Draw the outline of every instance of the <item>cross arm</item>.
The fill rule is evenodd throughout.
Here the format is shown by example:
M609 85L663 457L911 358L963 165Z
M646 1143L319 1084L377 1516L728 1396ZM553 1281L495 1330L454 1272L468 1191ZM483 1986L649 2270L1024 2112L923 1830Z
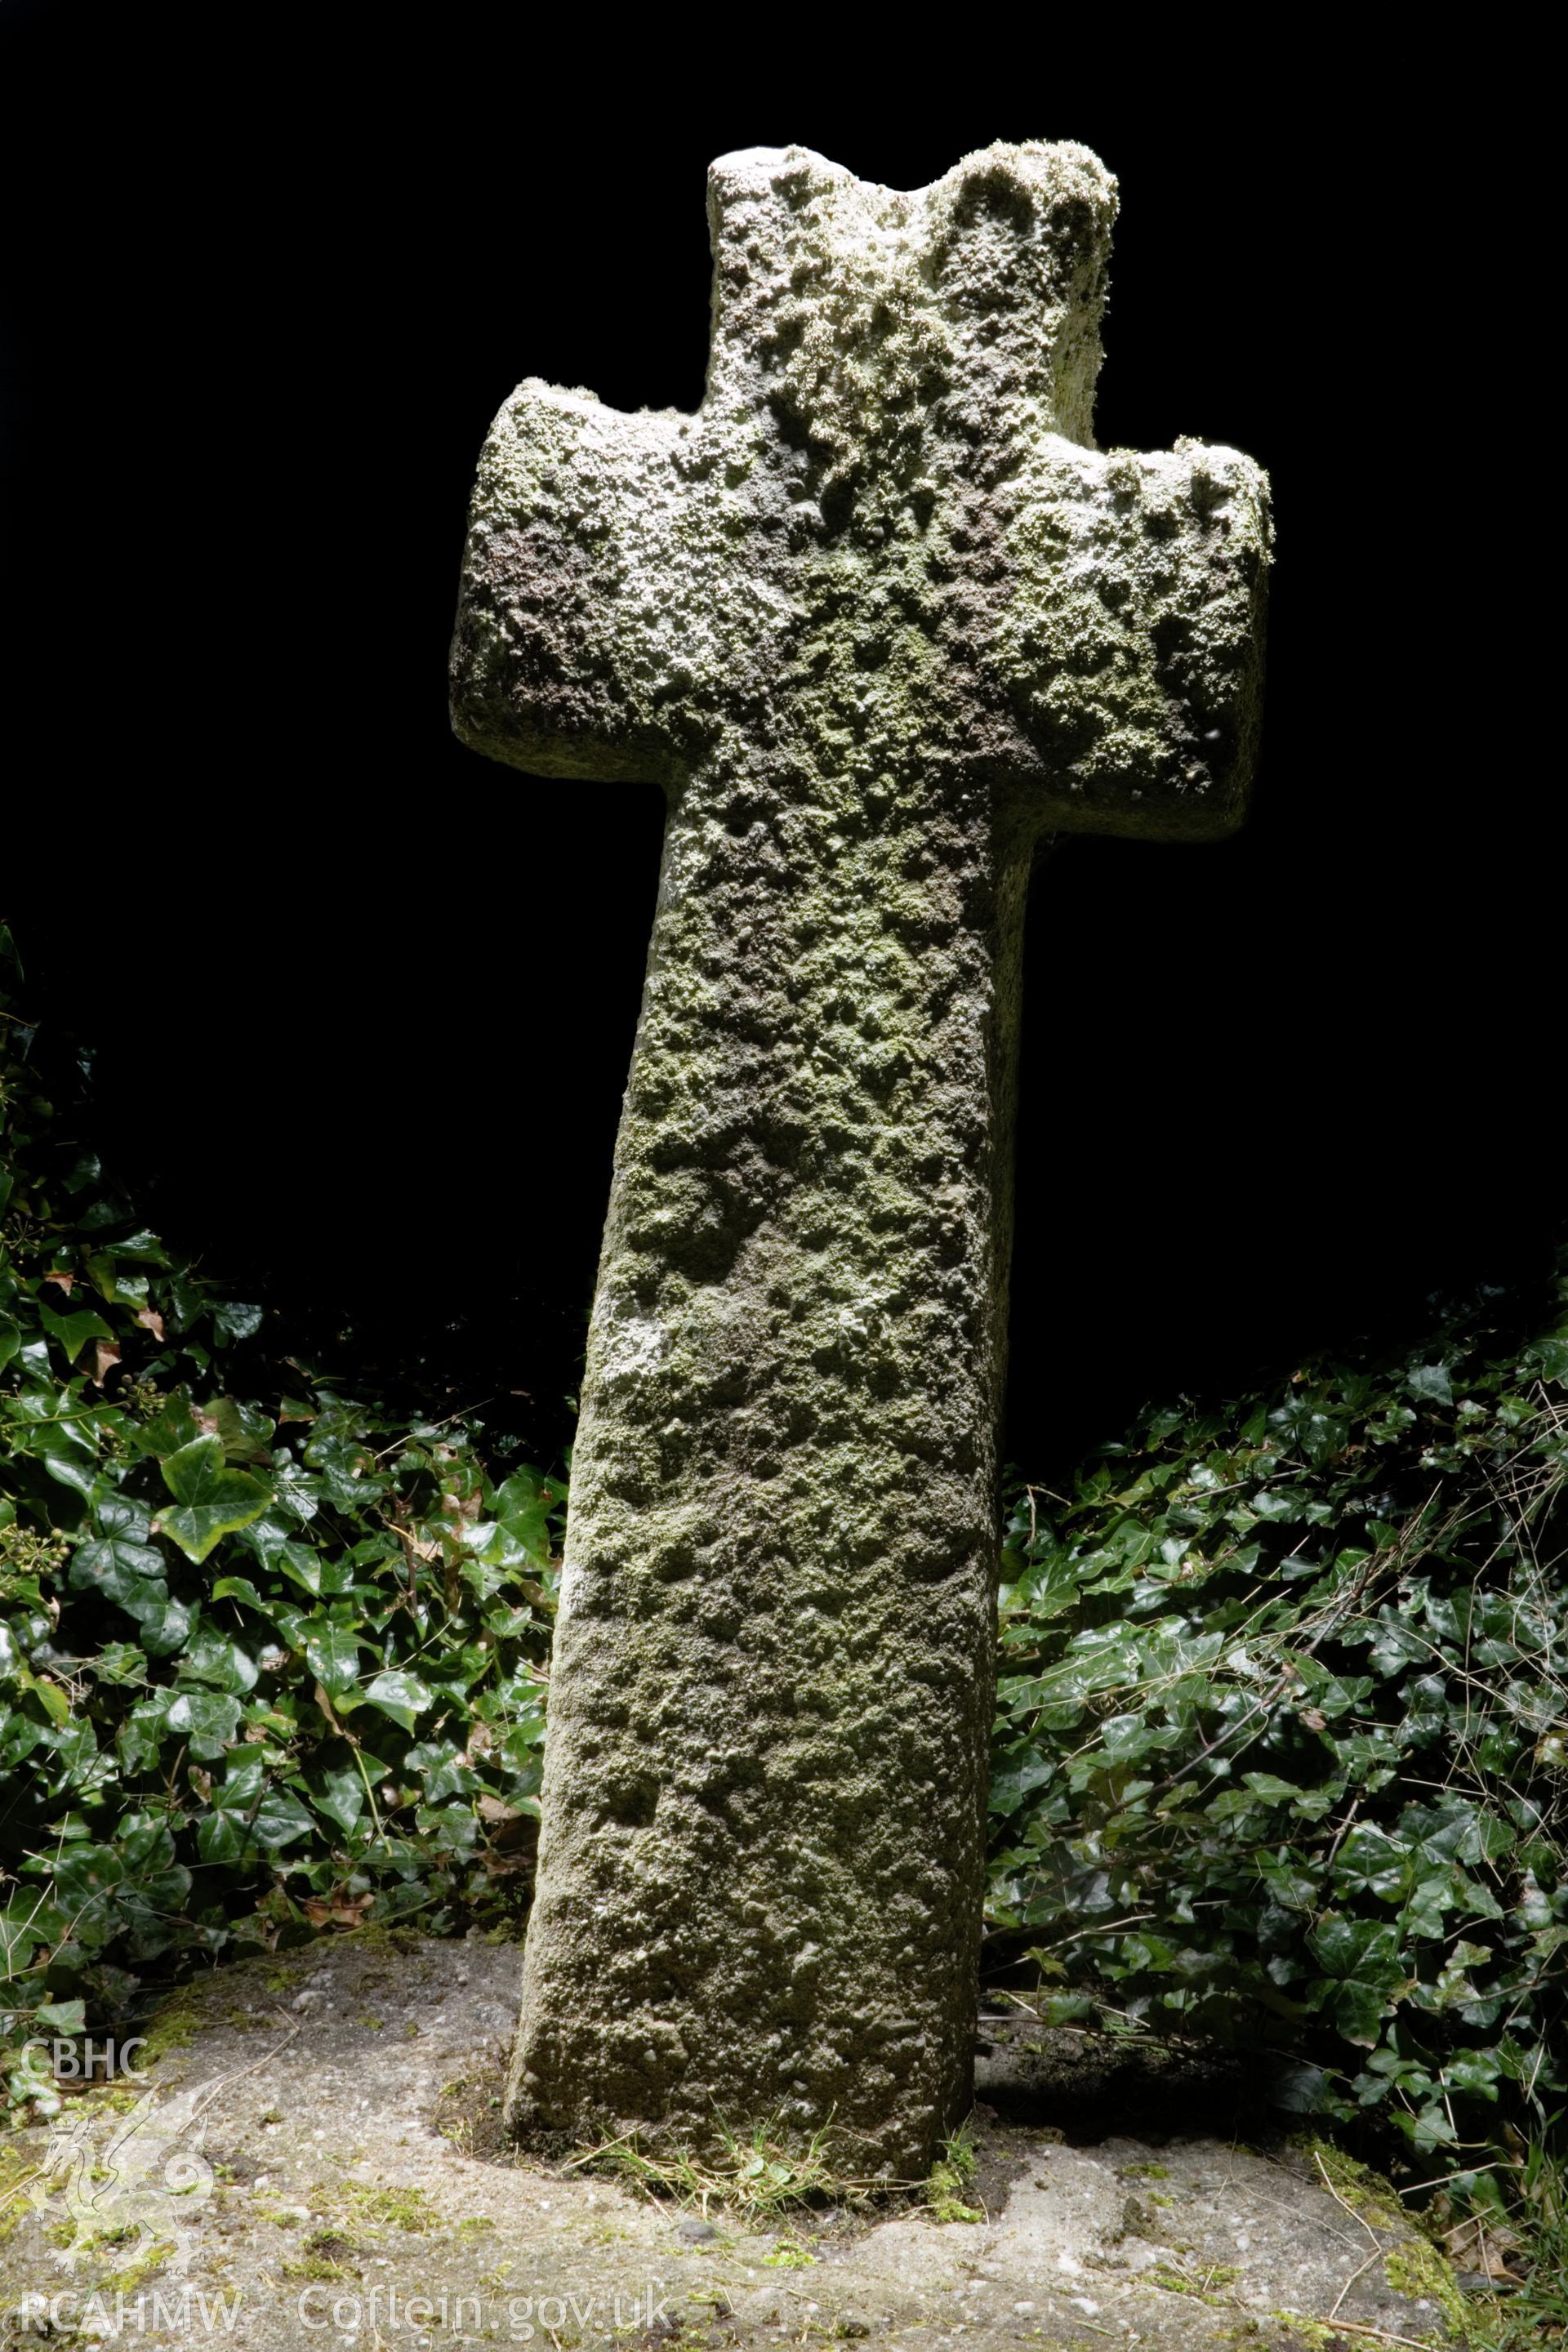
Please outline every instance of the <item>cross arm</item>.
M1009 592L987 648L993 683L1023 741L1018 755L1041 827L1172 840L1224 838L1242 822L1256 763L1260 719L1266 585L1271 538L1268 479L1259 466L1234 450L1184 440L1168 453L1094 452L1049 435L1036 446L1014 487L1005 524Z
M590 392L563 390L531 378L520 385L500 411L484 446L469 513L450 667L451 719L458 738L481 753L542 775L673 782L681 768L679 718L671 698L689 694L703 647L699 566L683 586L679 456L685 419L672 413L626 414L603 406Z

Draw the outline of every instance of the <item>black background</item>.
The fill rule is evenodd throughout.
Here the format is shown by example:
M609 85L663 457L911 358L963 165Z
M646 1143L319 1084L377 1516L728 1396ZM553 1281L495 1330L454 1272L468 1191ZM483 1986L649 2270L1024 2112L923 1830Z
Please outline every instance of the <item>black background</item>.
M1222 37L977 16L921 63L857 63L853 24L772 18L718 35L684 16L629 37L598 16L575 36L522 8L160 10L0 0L7 765L0 889L45 1020L97 1042L91 1138L169 1234L363 1370L421 1355L437 1392L528 1391L508 1410L548 1455L568 1427L658 866L658 794L520 779L458 748L447 730L443 674L469 478L488 419L521 373L589 385L616 405L695 404L706 352L705 163L726 147L800 140L868 177L917 186L994 137L1081 139L1120 175L1123 201L1097 425L1102 445L1228 440L1271 468L1279 516L1266 750L1255 820L1234 844L1198 851L1079 841L1042 874L1032 906L1009 1450L1047 1476L1154 1391L1225 1388L1365 1328L1396 1333L1431 1292L1529 1265L1563 1200L1556 1127L1560 882L1548 775L1520 751L1534 467L1514 460L1516 345L1502 215L1520 200L1475 60L1418 94L1403 60L1263 58Z

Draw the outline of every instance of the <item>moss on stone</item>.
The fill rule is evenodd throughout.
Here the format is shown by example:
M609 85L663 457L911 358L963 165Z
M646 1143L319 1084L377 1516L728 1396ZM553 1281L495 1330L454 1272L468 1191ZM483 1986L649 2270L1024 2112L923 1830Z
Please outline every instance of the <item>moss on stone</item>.
M345 2182L339 2193L347 2209L368 2226L394 2227L412 2234L432 2230L438 2217L417 2186L408 2185L388 2189L367 2183Z
M926 2179L925 2195L928 2208L938 2223L982 2223L986 2218L984 2210L966 2202L966 2194L978 2170L978 2157L966 2127L951 2136Z
M1451 2330L1464 2341L1480 2334L1478 2318L1458 2286L1453 2269L1437 2247L1425 2237L1415 2233L1384 2254L1383 2265L1387 2283L1394 2291L1415 2302L1435 2304Z
M37 2159L4 2137L0 2137L0 2243L7 2242L33 2209L26 2191L40 2173Z
M172 1994L153 2013L147 2025L140 2058L142 2064L155 2064L172 2051L190 2044L199 2028L208 2021L202 1997L190 1990Z
M1412 2227L1391 2185L1369 2167L1353 2158L1330 2142L1311 2135L1298 2135L1290 2144L1306 2158L1315 2179L1326 2179L1331 2191L1373 2227L1401 2233Z
M97 2281L95 2293L110 2299L118 2295L131 2296L162 2271L177 2250L173 2241L154 2239L132 2261Z
M1225 2307L1231 2300L1229 2292L1244 2273L1238 2266L1211 2264L1200 2273L1184 2272L1168 2263L1156 2263L1142 2274L1142 2279L1168 2293L1191 2298L1215 2307Z

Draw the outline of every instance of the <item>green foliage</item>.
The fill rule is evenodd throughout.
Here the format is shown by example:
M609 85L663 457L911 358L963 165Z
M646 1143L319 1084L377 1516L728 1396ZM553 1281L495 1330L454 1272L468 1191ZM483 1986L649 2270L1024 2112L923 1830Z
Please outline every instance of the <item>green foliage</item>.
M966 2124L948 2138L925 2183L925 2200L937 2223L979 2223L987 2219L984 2209L966 2200L978 2168L978 2158L970 2126Z
M65 1148L30 1055L33 1037L0 999L0 1951L15 2031L77 2031L125 2015L140 1980L223 1954L299 1940L325 1926L417 1918L435 1931L500 1916L531 1857L563 1486L521 1463L491 1475L505 1444L471 1419L401 1424L298 1363L271 1367L255 1345L260 1311L227 1299L133 1219L92 1160Z
M1485 2163L1515 2170L1523 2147L1547 2138L1568 2097L1568 1257L1533 1328L1510 1329L1520 1306L1498 1294L1450 1312L1427 1345L1399 1360L1311 1363L1276 1392L1215 1413L1184 1406L1147 1414L1124 1444L1103 1449L1066 1498L1021 1489L1011 1512L1004 1571L990 1916L1005 1944L1032 1950L1052 2021L1216 2037L1266 2057L1279 2106L1389 2130L1426 2175L1450 2168L1479 2194Z
M1511 2183L1513 2197L1508 2200L1494 2175L1484 2175L1480 2184L1489 2194L1469 2200L1479 2210L1450 2231L1445 2241L1461 2270L1471 2269L1477 2251L1486 2252L1493 2218L1508 2205L1523 2235L1510 2243L1506 2263L1489 2265L1494 2279L1507 2273L1503 2296L1494 2289L1469 2305L1471 2337L1482 2352L1537 2352L1544 2342L1568 2335L1568 2166L1547 2154L1539 2141L1530 2145Z
M769 2117L743 2131L731 2128L721 2116L714 2116L714 2143L705 2151L671 2148L644 2149L632 2131L570 2160L567 2170L588 2168L618 2177L647 2193L695 2206L705 2218L713 2206L756 2223L799 2206L862 2203L888 2188L885 2179L847 2177L834 2171L826 2153L827 2125L803 2145L780 2115ZM805 2267L817 2258L795 2240L786 2240L763 2261L774 2267Z

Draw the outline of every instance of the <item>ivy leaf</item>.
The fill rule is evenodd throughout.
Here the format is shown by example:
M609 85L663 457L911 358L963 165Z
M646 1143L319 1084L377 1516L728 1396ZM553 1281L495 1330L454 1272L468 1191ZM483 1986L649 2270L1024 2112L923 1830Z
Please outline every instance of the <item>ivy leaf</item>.
M231 1599L265 1613L269 1612L269 1604L263 1599L251 1580L243 1577L228 1576L217 1580L212 1586L210 1597L214 1600Z
M114 1253L105 1252L89 1255L87 1260L88 1271L100 1294L108 1303L131 1305L133 1308L144 1308L148 1304L149 1278L146 1275L131 1275L119 1266Z
M1339 1874L1342 1886L1351 1890L1363 1888L1390 1902L1400 1901L1415 1884L1415 1858L1409 1845L1374 1823L1359 1823L1345 1840L1339 1859Z
M142 1423L132 1433L132 1442L138 1452L161 1458L174 1454L190 1443L196 1433L195 1418L187 1391L180 1387L164 1399L157 1413Z
M143 1593L127 1592L119 1603L140 1625L142 1647L155 1658L177 1654L184 1645L199 1616L199 1604L189 1606L160 1591L148 1588Z
M222 1442L212 1434L195 1439L162 1461L163 1481L175 1498L176 1508L164 1510L154 1523L155 1530L169 1535L195 1564L203 1562L222 1537L261 1517L270 1499L270 1489L250 1474L224 1467Z
M311 1671L331 1697L337 1698L356 1687L359 1679L361 1643L349 1627L323 1619L308 1622L304 1629L304 1654Z
M1342 1978L1387 1972L1397 1962L1397 1937L1392 1925L1330 1913L1310 1934L1307 1939L1314 1956L1330 1975Z
M68 1909L77 1910L97 1901L121 1883L125 1874L125 1864L111 1847L89 1844L68 1847L57 1864L53 1880L57 1896Z
M239 1539L264 1570L269 1570L290 1539L289 1526L269 1510L239 1532Z
M417 1716L430 1707L434 1701L434 1695L416 1675L402 1670L388 1670L377 1675L363 1693L364 1698L410 1733L414 1731Z
M229 1301L216 1301L212 1309L215 1332L220 1346L251 1339L260 1329L264 1318L263 1309L258 1305L244 1305Z
M170 1264L165 1247L155 1234L146 1228L139 1228L125 1238L117 1240L113 1245L115 1257L120 1258L132 1258L164 1268Z
M364 1810L364 1791L357 1771L351 1766L339 1766L308 1773L306 1784L312 1804L346 1836L353 1833Z
M181 1690L174 1695L168 1706L165 1721L168 1730L188 1739L190 1755L197 1760L215 1760L222 1757L237 1735L239 1708L237 1699L218 1692Z
M16 1450L37 1457L52 1478L92 1502L100 1484L100 1473L97 1453L83 1439L70 1422L53 1422L40 1425L30 1418L12 1425L7 1434ZM25 1407L34 1401L26 1397L19 1402Z
M279 1465L274 1480L274 1495L279 1505L304 1524L315 1517L320 1504L321 1482L286 1458ZM353 1496L347 1507L353 1508Z
M1281 2066L1269 2086L1270 2104L1289 2113L1304 2114L1321 2113L1328 2104L1329 2080L1323 2069L1311 2064L1301 2063Z
M209 1624L194 1635L182 1662L181 1675L214 1684L230 1695L247 1696L256 1685L258 1672L254 1662L241 1647Z
M553 1483L542 1480L538 1473L526 1468L514 1473L494 1493L493 1517L468 1528L462 1540L485 1567L500 1570L548 1565L551 1554L548 1519L557 1501Z
M478 1777L463 1759L462 1750L452 1741L421 1743L408 1749L403 1761L407 1769L421 1775L425 1801L431 1805L440 1804L453 1797L471 1794L480 1786Z
M37 1310L42 1327L64 1348L68 1361L74 1362L89 1339L100 1339L112 1342L116 1336L111 1327L92 1310L85 1309L63 1316L41 1302Z
M322 1563L318 1556L302 1544L288 1541L279 1549L274 1566L314 1599L321 1599L322 1591Z
M265 1460L275 1425L269 1416L224 1395L194 1409L204 1432L219 1437L226 1461L250 1463Z
M1406 1373L1405 1385L1408 1393L1421 1401L1446 1405L1453 1402L1453 1393L1448 1370L1443 1364L1436 1363L1413 1368Z
M989 1804L991 1813L1005 1817L1018 1811L1034 1792L1053 1777L1055 1768L1049 1759L1036 1753L1028 1753L1012 1759L994 1772Z
M116 1736L116 1746L123 1771L133 1776L156 1769L160 1746L165 1731L170 1693L162 1690L155 1696L136 1702L120 1725Z
M28 1666L23 1665L17 1669L17 1678L39 1701L53 1724L63 1727L70 1719L70 1703L68 1694L56 1684L46 1677L36 1674Z
M224 1780L213 1786L208 1810L196 1823L197 1846L204 1862L232 1863L249 1858L258 1848L273 1850L311 1834L311 1817L295 1797L268 1780L260 1750L253 1748L231 1756Z
M1409 1984L1402 1962L1398 1932L1395 1926L1331 1914L1308 1937L1309 1947L1328 1974L1312 1988L1312 2000L1330 2015L1344 2039L1365 2047L1374 2047L1390 1998Z
M1300 1787L1276 1775L1262 1771L1252 1770L1243 1775L1246 1786L1255 1798L1268 1803L1291 1802L1303 1795Z
M105 1644L92 1665L100 1681L121 1685L145 1685L149 1679L145 1658L138 1644L110 1642Z
M150 1545L115 1537L105 1537L80 1544L71 1558L68 1580L72 1589L96 1588L113 1602L166 1597L164 1556Z
M81 1998L64 2001L44 2003L33 2013L36 2023L41 2028L67 2038L82 2036L86 2030L85 2002Z
M1291 1521L1300 1517L1304 1498L1300 1489L1260 1489L1251 1497L1251 1508L1258 1517L1268 1522L1283 1523Z
M1526 1357L1543 1378L1559 1382L1568 1381L1568 1326L1543 1336L1526 1351Z

